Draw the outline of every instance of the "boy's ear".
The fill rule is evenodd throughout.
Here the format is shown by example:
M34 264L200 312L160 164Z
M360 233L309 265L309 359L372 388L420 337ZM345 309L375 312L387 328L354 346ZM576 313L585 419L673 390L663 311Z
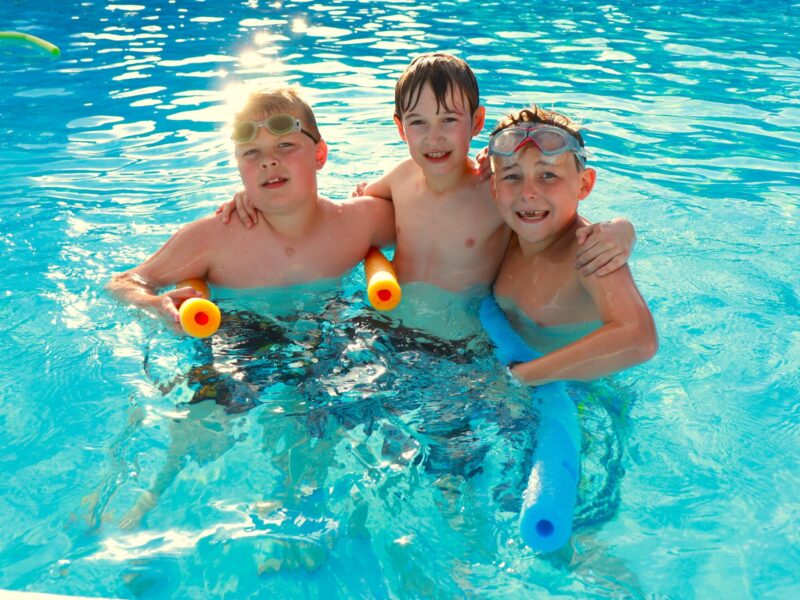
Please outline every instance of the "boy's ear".
M475 111L473 115L472 124L472 136L478 135L483 129L485 122L485 107L479 106Z
M328 149L326 142L321 139L317 143L315 149L315 153L316 169L321 170L327 161Z
M497 199L497 194L495 177L494 173L493 173L490 178L490 190L492 198L495 200Z
M578 200L583 200L591 193L596 181L596 171L591 168L585 168L581 173L581 183L578 195Z
M405 134L403 125L401 119L396 115L394 115L394 121L401 139L405 142L407 142L407 140Z

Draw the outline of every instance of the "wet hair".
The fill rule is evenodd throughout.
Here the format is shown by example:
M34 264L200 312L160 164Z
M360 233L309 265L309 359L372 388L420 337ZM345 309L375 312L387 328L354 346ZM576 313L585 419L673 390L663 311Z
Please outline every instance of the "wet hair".
M285 113L300 119L303 128L309 132L318 141L322 137L319 131L315 116L312 109L299 95L296 89L289 87L278 87L256 91L250 94L243 108L234 116L234 122L254 120L258 121L263 120L272 115Z
M466 101L472 116L479 106L479 91L477 81L472 70L464 60L446 53L426 53L416 57L408 66L398 80L395 87L395 115L401 120L403 115L413 109L417 104L425 84L430 84L437 102L437 109L450 110L449 101L453 94L462 93Z
M579 124L565 115L556 111L544 109L533 103L530 107L514 112L508 114L500 120L495 128L490 135L490 137L505 129L521 123L540 123L554 126L564 130L577 140L581 147L586 147L581 133ZM576 155L575 161L579 171L583 170L584 166Z

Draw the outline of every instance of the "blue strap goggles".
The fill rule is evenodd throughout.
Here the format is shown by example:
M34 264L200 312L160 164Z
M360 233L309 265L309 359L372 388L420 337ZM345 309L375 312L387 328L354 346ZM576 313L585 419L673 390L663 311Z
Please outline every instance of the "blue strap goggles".
M560 155L566 152L572 152L578 159L582 167L585 167L587 152L577 139L563 129L555 126L539 123L524 123L505 128L490 137L489 144L489 156L511 157L521 150L528 143L532 143L544 156L553 157Z

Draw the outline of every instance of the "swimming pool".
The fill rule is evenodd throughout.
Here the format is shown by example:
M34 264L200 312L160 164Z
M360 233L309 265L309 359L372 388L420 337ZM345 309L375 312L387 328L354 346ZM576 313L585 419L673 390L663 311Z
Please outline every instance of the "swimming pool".
M0 311L5 368L0 376L0 589L122 597L614 597L791 597L800 591L799 377L798 223L800 115L798 4L757 2L741 7L717 3L544 3L524 13L501 3L258 2L25 3L13 0L0 6L4 29L28 31L58 44L64 53L57 62L20 47L0 46L3 142L0 152ZM179 225L210 211L238 187L227 143L220 131L240 81L299 84L309 94L332 150L319 185L335 198L405 155L390 119L393 81L413 54L434 49L458 52L475 68L490 121L533 100L583 117L600 180L581 210L594 220L625 214L640 233L632 268L659 326L661 348L655 360L594 385L576 387L584 433L584 477L572 549L543 560L518 545L513 517L537 416L501 374L453 299L419 289L416 313L459 330L457 345L376 319L364 306L359 272L343 280L343 292L310 288L262 298L233 293L221 303L233 317L211 355L202 344L176 338L109 299L102 288L110 275L149 256ZM130 530L119 526L139 497L161 480L167 487L155 507ZM233 399L229 412L189 401L202 394Z

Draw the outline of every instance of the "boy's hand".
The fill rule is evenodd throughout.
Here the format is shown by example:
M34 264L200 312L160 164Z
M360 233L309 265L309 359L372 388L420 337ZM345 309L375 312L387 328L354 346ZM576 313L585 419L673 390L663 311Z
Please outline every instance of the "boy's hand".
M368 182L363 181L356 184L355 190L351 194L352 197L360 197L365 195L365 191L367 187Z
M248 229L258 222L258 210L248 201L244 191L240 191L235 194L232 200L222 204L214 213L220 215L224 224L228 224L234 211L238 216L243 225Z
M158 313L162 316L172 325L174 330L179 332L182 331L180 324L179 309L180 305L185 301L191 298L199 298L203 295L192 287L187 286L165 292L157 297L154 306Z
M485 147L478 152L475 160L477 164L475 166L476 173L480 181L485 181L491 178L492 173L491 170L491 162L488 158L488 147Z
M580 269L583 275L590 275L595 272L598 276L609 274L627 263L636 240L635 232L631 223L625 219L616 218L608 222L598 223L579 228L576 232L579 246L576 255L576 268Z

